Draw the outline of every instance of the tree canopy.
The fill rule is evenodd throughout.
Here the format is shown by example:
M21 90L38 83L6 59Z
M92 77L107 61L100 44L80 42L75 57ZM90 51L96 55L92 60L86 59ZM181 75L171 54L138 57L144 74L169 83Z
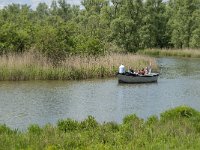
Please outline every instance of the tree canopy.
M101 55L111 50L110 46L114 45L122 49L127 52L135 52L140 49L149 48L200 48L200 0L170 0L166 2L162 0L82 0L81 6L70 5L67 0L53 0L51 5L49 6L45 3L40 3L34 11L29 5L12 4L0 9L0 54L5 54L11 52L21 53L29 50L34 49L46 55L50 58L57 59L62 59L63 56L76 54L85 55Z

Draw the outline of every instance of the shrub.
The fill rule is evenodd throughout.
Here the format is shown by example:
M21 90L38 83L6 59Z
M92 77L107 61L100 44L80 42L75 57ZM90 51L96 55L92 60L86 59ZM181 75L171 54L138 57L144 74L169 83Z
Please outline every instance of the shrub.
M85 120L81 122L81 128L84 129L89 130L90 129L94 129L98 127L98 123L93 116L87 116L89 117Z
M156 116L152 116L148 118L146 122L146 124L150 125L154 124L159 121L158 117Z
M200 113L192 108L185 106L182 106L172 109L169 110L164 112L164 113L161 114L161 120L168 120L173 119L184 118L199 117L200 117Z
M115 132L119 131L119 125L117 123L113 122L107 122L109 123L104 123L103 126L104 128L110 131Z
M72 120L73 119L69 119L65 120L59 120L57 124L59 130L64 131L64 132L77 130L79 128L79 124L78 121Z
M42 129L38 126L40 125L34 124L32 126L31 124L28 128L28 132L32 134L40 135L42 131Z
M13 133L12 132L12 130L4 124L5 125L0 125L0 134L6 133L7 134Z
M123 120L123 124L128 124L133 122L134 121L139 120L139 119L135 114L133 115L127 115Z

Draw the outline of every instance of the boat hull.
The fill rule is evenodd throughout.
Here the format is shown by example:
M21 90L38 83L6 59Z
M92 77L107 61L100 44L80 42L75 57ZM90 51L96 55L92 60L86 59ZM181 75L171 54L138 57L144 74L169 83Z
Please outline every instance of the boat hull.
M119 74L117 75L119 83L148 83L157 82L159 74L155 73L150 73L152 74L144 75L129 75Z

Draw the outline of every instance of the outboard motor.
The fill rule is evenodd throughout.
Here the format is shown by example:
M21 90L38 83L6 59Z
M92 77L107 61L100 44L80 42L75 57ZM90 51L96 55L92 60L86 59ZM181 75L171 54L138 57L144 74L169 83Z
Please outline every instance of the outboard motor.
M125 72L125 67L122 63L119 67L119 74L124 74Z

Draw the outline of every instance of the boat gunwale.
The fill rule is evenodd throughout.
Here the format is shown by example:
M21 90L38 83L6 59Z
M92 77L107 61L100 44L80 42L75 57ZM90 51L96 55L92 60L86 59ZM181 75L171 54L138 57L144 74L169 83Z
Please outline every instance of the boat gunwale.
M159 74L160 73L153 73L145 75L132 74L128 73L120 74L118 73L117 75L119 83L150 83L157 82L157 81ZM150 79L150 80L145 81L145 78L148 79ZM144 81L141 81L142 79L143 80L144 78ZM140 81L138 81L137 80L138 77L138 80L140 80ZM152 80L151 80L150 78L152 78ZM125 78L127 79L124 79ZM132 80L133 79L135 80Z

